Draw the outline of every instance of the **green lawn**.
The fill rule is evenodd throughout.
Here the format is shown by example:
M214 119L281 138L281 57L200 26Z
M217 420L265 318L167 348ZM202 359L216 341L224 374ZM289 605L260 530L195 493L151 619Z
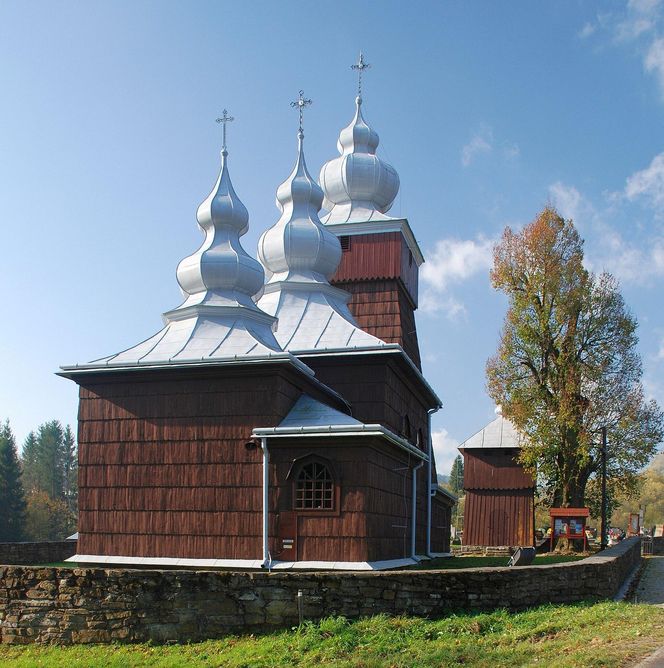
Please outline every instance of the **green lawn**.
M420 562L415 566L408 567L409 569L426 570L452 569L491 567L506 567L510 558L506 556L495 557L479 556L460 556L458 557L439 558ZM565 562L576 561L584 558L588 555L575 555L545 554L543 555L537 555L533 565L544 565Z
M389 618L381 616L353 622L337 618L291 630L261 636L229 637L225 639L181 646L111 645L60 647L38 646L9 647L0 645L0 665L18 667L48 666L124 668L138 666L178 667L183 666L225 666L238 668L340 666L368 668L385 666L401 668L455 666L499 667L532 666L562 667L622 666L649 653L664 642L664 610L652 606L605 602L567 606L547 606L516 614L500 611L482 614L462 614L435 621L413 618Z

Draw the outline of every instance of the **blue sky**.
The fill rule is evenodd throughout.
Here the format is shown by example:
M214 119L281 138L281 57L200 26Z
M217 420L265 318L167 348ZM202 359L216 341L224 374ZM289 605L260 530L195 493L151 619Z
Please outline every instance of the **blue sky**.
M4 291L0 336L0 416L9 418L19 439L47 418L76 423L77 386L53 374L60 365L87 361L132 345L161 328L160 313L180 304L175 265L200 245L194 213L217 177L221 133L214 120L225 106L237 120L229 126L230 167L234 185L250 214L250 229L242 243L254 255L259 234L277 220L274 191L289 173L295 158L297 115L289 105L301 87L314 102L305 119L307 161L313 175L335 154L338 133L352 118L356 80L350 68L361 48L373 67L366 73L363 111L381 138L379 153L399 170L402 188L391 213L408 218L428 261L423 267L418 325L426 374L446 404L434 421L440 471L448 471L457 444L493 418L493 405L485 393L484 364L495 349L507 302L488 285L491 248L505 226L522 227L549 201L574 220L585 240L589 268L614 272L638 321L647 393L664 402L664 140L664 5L659 1L531 3L355 2L35 2L3 0L0 7L0 268Z

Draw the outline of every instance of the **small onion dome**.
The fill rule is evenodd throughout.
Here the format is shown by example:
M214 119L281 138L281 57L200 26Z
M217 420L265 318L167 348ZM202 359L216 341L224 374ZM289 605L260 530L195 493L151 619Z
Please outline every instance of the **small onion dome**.
M374 219L389 219L384 214L390 209L399 189L399 176L392 166L375 155L379 142L378 134L364 121L361 110L362 99L359 95L356 99L356 112L351 124L341 131L337 145L340 156L324 164L321 170L319 179L325 195L324 207L330 212L323 219L325 224L364 221Z
M252 296L261 290L264 280L263 267L242 248L239 238L248 231L248 212L233 189L227 166L227 150L221 152L221 171L213 190L197 210L197 221L205 236L202 246L197 251L180 262L177 269L177 280L187 298L182 307L197 303L210 303L246 306L253 309Z
M338 238L324 228L319 218L319 213L323 199L323 192L307 170L303 150L303 134L300 130L298 134L298 154L295 166L288 178L277 189L276 200L281 216L277 223L262 234L258 246L258 255L261 262L271 275L269 283L292 280L301 281L326 282L334 274L341 259L341 250Z

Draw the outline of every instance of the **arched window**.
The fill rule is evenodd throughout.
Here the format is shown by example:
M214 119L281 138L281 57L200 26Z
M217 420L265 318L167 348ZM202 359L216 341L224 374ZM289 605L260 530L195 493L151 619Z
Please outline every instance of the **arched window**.
M317 461L312 461L302 466L297 476L295 487L295 510L333 510L335 501L334 496L334 481L330 469L324 464Z
M408 415L404 415L402 418L402 435L406 440L410 440L412 435L411 430L411 426L410 421Z

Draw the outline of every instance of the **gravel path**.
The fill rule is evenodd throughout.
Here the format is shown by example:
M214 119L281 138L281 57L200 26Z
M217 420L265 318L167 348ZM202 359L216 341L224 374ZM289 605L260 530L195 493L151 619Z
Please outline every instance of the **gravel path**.
M664 607L664 556L652 556L647 558L646 566L635 593L635 601L639 603L648 603L662 607Z

